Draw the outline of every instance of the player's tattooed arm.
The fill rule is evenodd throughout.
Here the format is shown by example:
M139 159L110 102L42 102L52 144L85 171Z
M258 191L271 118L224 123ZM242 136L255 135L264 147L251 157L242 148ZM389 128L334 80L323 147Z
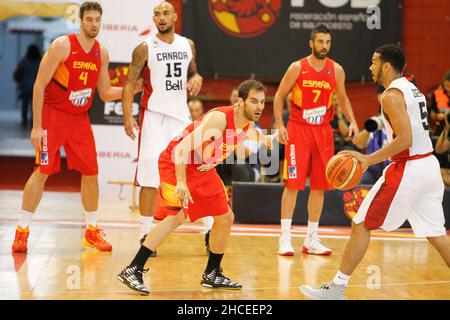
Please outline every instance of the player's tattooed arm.
M192 59L189 65L188 72L188 80L187 89L190 95L193 96L197 95L201 89L203 79L198 72L196 62L196 50L195 45L193 41L189 39L189 43L191 47L192 53Z
M148 60L148 48L146 43L143 42L134 49L132 56L132 60L129 66L125 86L124 84L122 95L122 103L124 124L124 128L127 135L134 140L136 137L134 130L139 131L139 127L132 114L132 105L134 98L134 92L136 85L141 77L142 76L142 72Z

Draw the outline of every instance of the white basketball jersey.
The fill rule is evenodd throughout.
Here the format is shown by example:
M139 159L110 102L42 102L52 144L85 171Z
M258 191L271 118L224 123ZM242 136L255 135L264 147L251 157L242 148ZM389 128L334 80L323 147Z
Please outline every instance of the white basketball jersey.
M193 56L191 47L187 38L175 34L174 41L170 44L161 40L155 35L145 40L148 47L148 59L147 68L143 71L144 83L144 92L142 97L141 106L151 111L156 112L176 118L183 121L188 121L191 119L189 110L187 104L187 90L186 90L189 65Z
M429 133L428 116L425 96L423 95L415 85L404 77L402 77L391 82L391 83L385 92L391 88L395 88L401 91L403 94L412 130L412 144L410 148L391 158L395 159L407 159L414 156L427 154L433 151L432 144ZM389 144L395 137L393 130L389 122L383 114L383 119L386 129Z

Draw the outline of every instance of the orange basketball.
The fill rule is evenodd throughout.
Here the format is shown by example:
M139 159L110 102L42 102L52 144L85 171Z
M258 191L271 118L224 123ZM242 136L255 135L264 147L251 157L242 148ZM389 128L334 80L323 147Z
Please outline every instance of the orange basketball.
M328 161L326 169L326 178L329 184L334 188L342 190L347 190L353 188L358 185L361 179L362 175L362 168L360 162L354 158L350 156L344 155L336 155Z

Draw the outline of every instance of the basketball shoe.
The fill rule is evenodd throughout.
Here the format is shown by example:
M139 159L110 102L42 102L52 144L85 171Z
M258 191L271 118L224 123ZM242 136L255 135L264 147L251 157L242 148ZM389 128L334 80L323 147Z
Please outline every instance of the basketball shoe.
M87 247L94 248L101 251L111 251L112 249L112 245L106 241L103 237L105 235L102 230L97 227L93 227L89 225L85 232L85 234L83 240L83 245Z
M150 291L145 285L143 281L143 273L148 272L148 269L141 269L136 265L132 266L129 266L125 268L117 275L117 279L126 285L131 289L136 291L144 295L149 295Z
M233 281L228 278L222 274L223 269L221 267L217 267L219 268L214 269L209 273L203 273L201 283L202 286L212 288L233 289L237 289L237 290L242 288L242 285L238 282Z
M332 254L332 250L328 248L321 244L320 240L316 237L311 238L310 236L307 236L302 247L302 252L307 254L324 255L328 255Z
M29 234L29 227L25 228L27 229L22 229L19 225L16 230L15 237L12 247L12 251L15 252L27 252L27 241Z
M279 246L278 255L283 256L292 256L294 255L294 251L293 247L291 243L291 236L289 235L281 234L280 238L279 239Z
M316 300L344 300L345 285L337 285L332 282L329 283L325 283L320 286L312 286L304 285L300 287L300 291L305 295L310 298Z

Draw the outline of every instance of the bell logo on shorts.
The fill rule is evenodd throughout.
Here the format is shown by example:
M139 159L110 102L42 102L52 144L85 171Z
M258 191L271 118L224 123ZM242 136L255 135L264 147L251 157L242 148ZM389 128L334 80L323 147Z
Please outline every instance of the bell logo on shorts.
M255 37L263 33L272 27L275 23L280 13L282 5L282 0L223 0L219 1L215 0L208 0L209 10L215 23L225 32L233 36L240 38L250 38Z
M87 104L91 95L92 91L92 89L90 88L86 88L88 89L85 89L77 91L72 91L70 94L69 99L72 103L73 105L78 107L82 107Z

